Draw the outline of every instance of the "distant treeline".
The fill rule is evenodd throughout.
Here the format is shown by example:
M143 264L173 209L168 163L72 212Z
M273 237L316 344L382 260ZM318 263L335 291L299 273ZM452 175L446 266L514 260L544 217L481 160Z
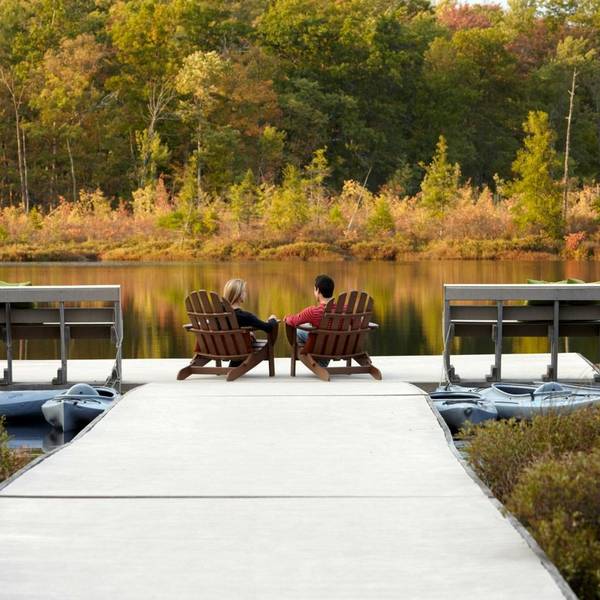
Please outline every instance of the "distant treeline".
M553 177L561 181L569 123L569 179L572 185L595 182L600 166L600 6L596 0L511 0L509 10L496 5L429 4L428 0L96 0L0 0L0 202L46 212L63 200L77 200L81 191L100 189L116 208L119 199L131 200L133 191L155 186L160 176L171 197L206 205L218 197L228 203L231 189L250 176L256 185L280 185L292 170L322 165L325 186L339 193L345 181L355 180L374 192L385 186L400 195L417 194L441 134L446 139L448 163L460 165L461 181L496 192L498 182L516 177L511 168L524 137L523 124L531 111L547 113L557 156Z

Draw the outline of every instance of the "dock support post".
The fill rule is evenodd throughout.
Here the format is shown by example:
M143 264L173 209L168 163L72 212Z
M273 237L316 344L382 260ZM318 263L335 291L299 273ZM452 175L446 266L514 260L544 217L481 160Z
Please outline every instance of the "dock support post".
M486 380L492 382L497 381L501 381L502 344L503 344L503 301L497 301L497 322L493 330L493 334L492 336L495 343L495 360L494 365L492 365L490 374L486 376Z
M444 298L443 329L443 342L444 346L443 351L443 359L444 369L448 383L460 383L460 378L453 367L450 362L450 357L452 341L454 334L454 326L451 322L450 315L450 304L448 299Z
M66 384L67 380L67 328L65 322L64 300L59 303L60 333L60 342L61 366L57 371L57 377L52 380L52 383L56 385Z
M543 381L557 381L558 377L558 352L560 331L559 330L559 300L554 300L553 311L553 323L549 328L551 363L547 368L547 372L543 377Z
M3 385L9 385L13 383L12 372L12 361L13 357L12 344L11 315L10 303L5 303L5 332L6 352L7 366L4 370L4 377L0 383Z

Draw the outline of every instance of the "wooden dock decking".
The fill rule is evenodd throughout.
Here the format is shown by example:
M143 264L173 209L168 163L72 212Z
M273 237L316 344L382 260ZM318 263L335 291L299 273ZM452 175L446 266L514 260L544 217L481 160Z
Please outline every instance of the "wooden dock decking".
M131 391L83 434L0 488L0 598L90 599L211 598L303 599L470 598L548 599L570 597L568 588L545 563L459 463L422 391L402 379L410 366L413 376L434 363L427 357L377 357L384 379L379 383L366 376L340 377L326 384L300 369L296 380L287 376L289 361L277 359L277 379L266 377L266 364L232 384L215 377L200 377L180 382L173 380L181 361L124 361L124 380L152 382ZM106 372L96 361L72 361L71 378L86 370ZM586 366L583 360L568 356L562 362L581 378ZM545 357L529 364L535 378ZM27 366L15 363L15 377ZM39 377L46 375L40 360Z

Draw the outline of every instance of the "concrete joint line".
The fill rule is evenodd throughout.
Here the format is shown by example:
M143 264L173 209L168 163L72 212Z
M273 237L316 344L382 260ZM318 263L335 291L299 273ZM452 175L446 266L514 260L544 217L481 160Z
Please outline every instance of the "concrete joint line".
M131 499L166 500L171 499L175 500L186 499L213 500L267 500L272 499L283 500L288 499L293 500L297 499L308 500L313 499L317 500L328 499L396 499L400 500L409 499L455 499L462 498L466 499L473 498L473 495L455 495L446 497L434 495L84 495L38 495L16 494L0 494L0 500L7 498L18 499L59 500L127 500Z

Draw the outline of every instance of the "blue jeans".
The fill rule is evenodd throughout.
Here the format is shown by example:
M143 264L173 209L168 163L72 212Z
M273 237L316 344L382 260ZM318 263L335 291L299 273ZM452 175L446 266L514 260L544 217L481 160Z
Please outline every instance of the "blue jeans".
M299 343L304 344L308 341L309 332L304 330L296 329L296 336ZM330 361L326 359L320 359L322 360L317 360L318 364L323 367L327 367Z

